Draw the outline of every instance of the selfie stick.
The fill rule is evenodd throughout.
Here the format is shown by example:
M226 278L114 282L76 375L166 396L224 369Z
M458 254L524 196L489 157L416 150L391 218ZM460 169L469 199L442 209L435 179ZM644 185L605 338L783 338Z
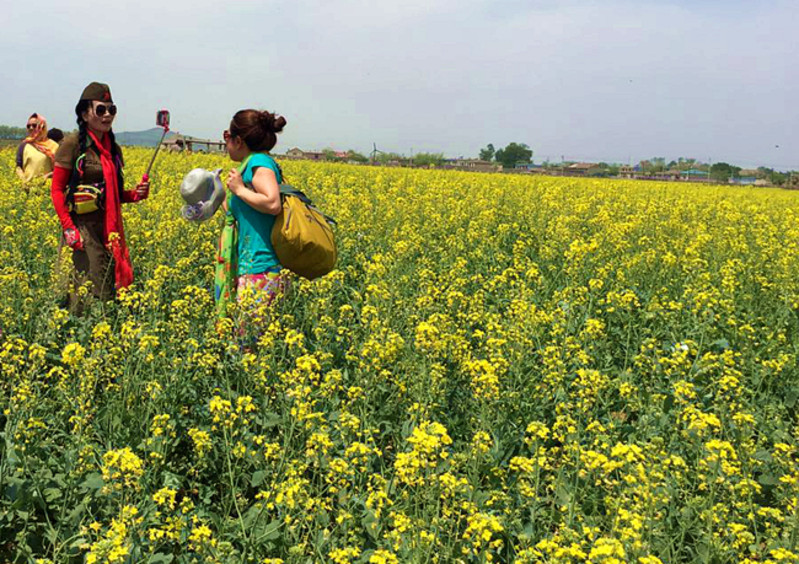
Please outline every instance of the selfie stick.
M169 112L166 110L160 110L157 114L157 126L163 127L163 131L159 142L148 166L145 173L142 178L142 182L149 182L149 174L166 134L169 130Z

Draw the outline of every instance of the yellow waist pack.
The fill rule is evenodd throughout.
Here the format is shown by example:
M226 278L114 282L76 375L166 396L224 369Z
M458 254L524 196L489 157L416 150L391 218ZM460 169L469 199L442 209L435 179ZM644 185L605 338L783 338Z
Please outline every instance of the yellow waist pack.
M276 216L271 235L272 244L278 259L283 267L310 280L323 276L334 269L337 258L337 250L332 225L336 223L313 206L309 198L302 192L286 184L280 184L283 211Z
M93 212L104 207L104 186L88 185L77 185L71 195L71 210L80 215Z

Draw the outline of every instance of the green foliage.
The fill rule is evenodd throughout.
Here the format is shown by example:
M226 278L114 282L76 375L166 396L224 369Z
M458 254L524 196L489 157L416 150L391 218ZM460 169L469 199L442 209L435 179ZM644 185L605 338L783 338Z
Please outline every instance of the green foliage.
M376 154L375 159L378 163L387 165L390 164L402 164L406 163L408 159L404 156L397 153L391 152L381 152Z
M665 158L661 157L655 157L648 160L641 161L639 165L641 169L644 173L651 174L664 171L668 168L666 168Z
M495 154L496 161L502 164L506 169L514 168L516 164L527 164L532 162L533 151L525 144L510 142L505 148L497 150Z
M764 179L777 186L783 186L791 188L795 188L799 183L799 171L780 172L768 167L759 167L757 177L761 179Z
M444 161L444 157L443 153L427 153L423 152L414 154L412 159L414 166L440 166Z
M493 161L496 151L493 144L489 143L486 147L480 150L479 155L479 159L487 161Z
M715 162L710 168L710 178L718 182L726 182L733 178L737 178L742 168L723 162Z
M25 127L19 127L3 125L0 125L0 139L24 139L27 134Z
M695 169L701 164L694 158L689 158L679 157L676 161L672 160L667 166L667 170L676 170L683 171Z
M368 162L368 157L351 149L348 152L348 160L359 163L364 163Z
M342 158L338 156L334 150L329 148L324 148L322 152L324 156L324 160L332 162L339 162L343 160Z
M591 173L592 175L605 177L610 176L618 176L620 169L620 165L616 163L599 162L597 171Z

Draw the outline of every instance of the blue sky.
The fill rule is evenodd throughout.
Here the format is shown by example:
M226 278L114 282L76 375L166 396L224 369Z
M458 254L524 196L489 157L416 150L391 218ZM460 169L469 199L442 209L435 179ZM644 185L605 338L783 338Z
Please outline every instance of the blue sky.
M799 40L795 28L799 7L796 1L564 1L410 0L400 3L353 1L235 2L196 0L113 2L85 5L45 0L5 5L6 32L0 39L0 67L3 71L0 123L21 125L32 111L42 112L55 127L72 128L72 109L84 85L93 79L109 83L120 110L115 130L140 130L152 126L156 109L171 109L174 128L195 135L218 137L235 111L245 107L267 108L287 116L288 124L277 148L370 150L374 141L380 149L400 152L441 151L450 156L473 156L489 142L498 147L512 141L528 143L535 151L534 159L633 162L656 155L799 169L799 56Z

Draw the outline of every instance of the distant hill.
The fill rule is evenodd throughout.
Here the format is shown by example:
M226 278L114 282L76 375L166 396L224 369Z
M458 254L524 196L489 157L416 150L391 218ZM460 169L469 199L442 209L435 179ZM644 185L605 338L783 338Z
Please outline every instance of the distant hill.
M134 146L143 146L154 147L160 140L163 130L157 126L148 130L132 132L115 132L115 137L116 141L119 145ZM168 139L174 135L174 133L168 133L165 139Z

